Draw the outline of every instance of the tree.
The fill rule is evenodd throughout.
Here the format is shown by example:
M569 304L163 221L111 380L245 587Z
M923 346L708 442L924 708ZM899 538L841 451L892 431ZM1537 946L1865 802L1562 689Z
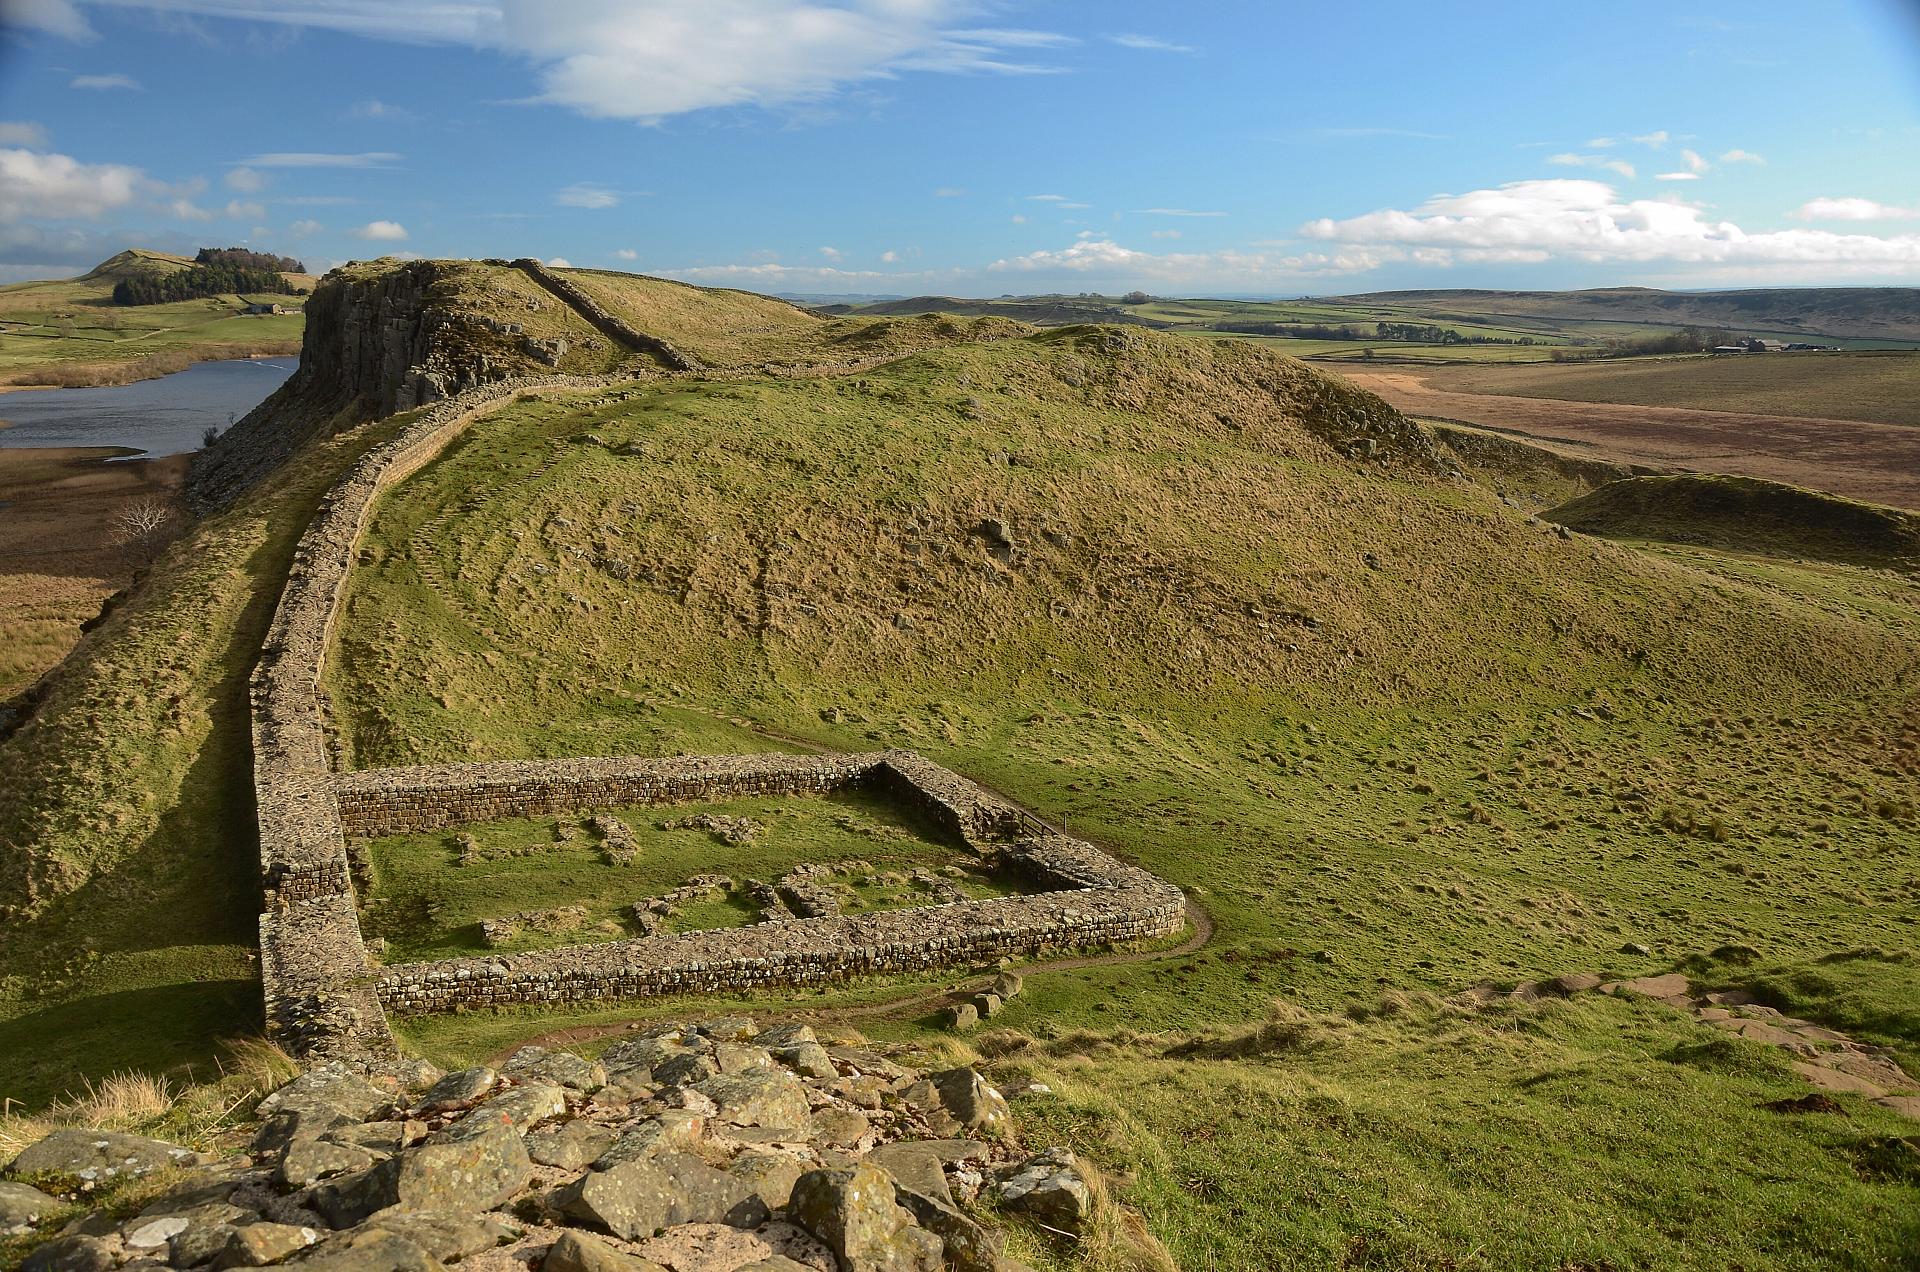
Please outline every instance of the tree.
M166 503L156 498L146 498L124 506L112 518L114 541L122 546L135 547L143 546L157 539L173 519L173 511Z
M1124 305L1141 305L1149 303L1153 297L1143 291L1135 290L1126 294L1120 298L1120 303Z

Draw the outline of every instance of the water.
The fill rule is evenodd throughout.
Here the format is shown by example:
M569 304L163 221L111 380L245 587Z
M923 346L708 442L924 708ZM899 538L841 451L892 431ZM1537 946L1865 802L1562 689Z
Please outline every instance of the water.
M142 457L159 457L201 449L205 428L212 426L224 430L278 388L297 368L297 357L204 362L172 375L116 387L18 390L0 395L0 447L123 447L143 452Z

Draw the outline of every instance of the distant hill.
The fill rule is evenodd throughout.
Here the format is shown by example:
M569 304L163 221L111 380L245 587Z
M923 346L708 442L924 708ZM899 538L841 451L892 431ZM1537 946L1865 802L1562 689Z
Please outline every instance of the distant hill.
M1370 307L1389 306L1418 308L1442 315L1449 313L1544 318L1577 321L1606 321L1806 332L1810 336L1920 340L1920 288L1788 288L1686 292L1624 287L1574 291L1423 290L1379 292L1327 298L1325 303Z
M857 305L843 303L817 307L817 312L833 315L856 314L869 317L897 317L941 313L963 316L997 316L1044 327L1088 323L1112 323L1161 327L1169 324L1155 322L1132 313L1115 298L1099 296L1040 295L986 300L943 296L922 296Z
M169 274L195 266L192 258L131 247L102 262L76 281L110 283L140 275Z

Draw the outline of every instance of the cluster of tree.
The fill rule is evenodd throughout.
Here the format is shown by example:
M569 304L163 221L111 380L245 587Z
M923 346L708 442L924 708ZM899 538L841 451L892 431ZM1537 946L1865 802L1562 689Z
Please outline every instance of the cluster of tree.
M1554 361L1564 362L1660 355L1704 353L1718 346L1740 343L1740 338L1726 330L1690 327L1677 330L1629 337L1614 337L1597 346L1553 349L1551 356Z
M1222 321L1214 324L1212 329L1225 332L1333 341L1375 340L1433 345L1534 344L1533 337L1507 338L1464 335L1453 329L1436 325L1376 322L1370 331L1352 324L1333 325L1268 321Z
M1122 305L1141 305L1149 303L1152 299L1149 294L1139 290L1134 290L1119 298Z
M158 304L233 293L259 293L296 294L296 289L277 270L221 264L204 264L168 273L144 273L125 278L116 284L112 297L114 304L124 306Z
M1365 337L1359 329L1350 325L1332 326L1321 324L1286 323L1271 321L1233 321L1214 322L1213 330L1235 333L1337 341L1359 340Z
M1466 335L1452 328L1429 324L1397 323L1376 323L1375 338L1388 341L1438 345L1533 345L1533 337L1510 338L1478 335Z
M222 248L200 248L195 257L196 263L202 265L222 265L240 268L305 274L307 270L303 263L294 258L253 251L239 247Z

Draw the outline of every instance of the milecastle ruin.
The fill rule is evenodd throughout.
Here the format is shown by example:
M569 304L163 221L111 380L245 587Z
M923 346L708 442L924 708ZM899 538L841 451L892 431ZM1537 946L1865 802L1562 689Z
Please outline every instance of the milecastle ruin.
M379 495L431 462L473 419L522 395L627 382L615 377L514 377L427 405L397 436L367 452L331 489L302 538L252 680L252 734L264 905L260 920L261 967L268 1032L299 1054L327 1057L391 1054L395 1047L386 1014L819 985L862 975L900 974L1171 936L1186 923L1180 890L1080 840L1058 833L1014 804L911 752L596 758L414 767L335 772L321 677L350 570ZM436 831L499 818L576 813L627 806L700 803L748 795L821 795L858 787L910 807L946 835L1036 890L1020 895L954 900L912 909L772 919L746 927L648 935L596 944L377 967L362 936L347 837Z

